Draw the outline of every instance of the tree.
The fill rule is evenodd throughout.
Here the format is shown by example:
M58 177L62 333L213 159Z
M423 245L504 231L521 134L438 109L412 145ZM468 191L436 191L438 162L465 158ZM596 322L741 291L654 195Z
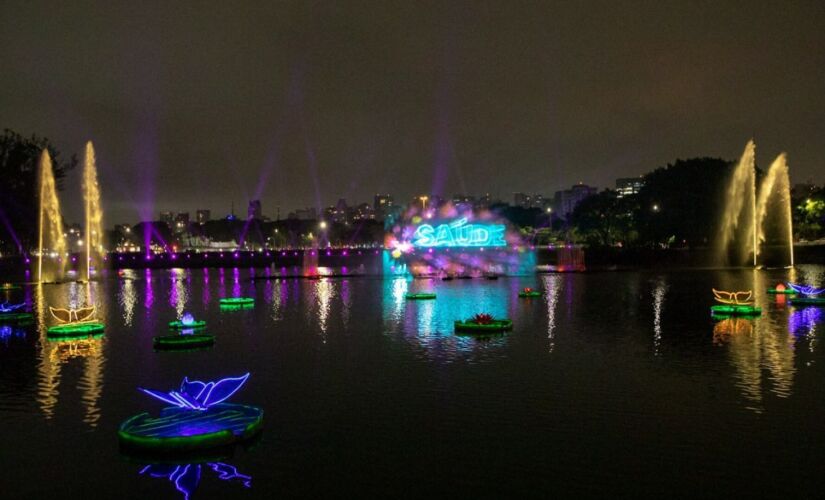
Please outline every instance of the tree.
M725 191L735 163L721 159L704 157L685 160L680 160L645 175L643 187L637 195L638 204L635 215L641 239L644 243L660 245L670 242L686 246L707 246L717 237L721 215L725 205Z
M612 246L619 243L626 244L631 240L635 239L634 220L634 214L636 207L636 196L631 196L619 198L615 191L608 189L583 200L578 204L571 215L571 222L576 232L586 243L596 246Z
M34 246L37 240L39 205L39 159L43 149L47 149L52 159L54 175L59 190L62 190L66 174L76 166L78 162L76 155L72 155L68 160L62 160L60 153L47 138L43 138L33 135L28 139L11 130L5 129L0 139L0 216L0 245L5 253L11 251L26 251Z

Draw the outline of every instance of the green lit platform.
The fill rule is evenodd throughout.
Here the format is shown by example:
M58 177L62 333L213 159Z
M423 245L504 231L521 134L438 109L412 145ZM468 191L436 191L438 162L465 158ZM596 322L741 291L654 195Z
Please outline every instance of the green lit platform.
M10 312L8 313L0 313L0 323L18 323L25 322L29 321L33 319L33 314L29 312Z
M214 345L214 336L210 334L176 334L172 335L155 336L153 339L153 348L161 350L193 349L203 347L208 347Z
M245 305L253 305L255 301L253 298L247 297L230 297L228 298L221 298L219 301L220 305L228 305L232 306Z
M501 320L494 320L489 323L477 323L470 321L464 321L458 320L454 322L454 329L456 333L485 334L494 333L498 333L512 330L512 321L508 319Z
M533 298L542 296L542 292L536 291L527 292L523 291L518 293L518 296L522 298Z
M17 290L21 289L21 286L15 284L5 283L4 284L0 284L0 291L4 291Z
M767 290L768 295L769 294L776 295L795 295L796 293L793 289L789 288L780 290L778 290L774 288L771 288Z
M202 411L170 407L162 409L158 418L153 417L146 413L136 415L123 422L118 431L120 444L125 448L138 451L161 453L183 453L220 447L251 439L262 430L263 410L258 407L225 403L219 404Z
M763 310L759 307L747 305L713 305L711 308L711 314L715 316L760 316Z
M169 322L169 328L177 330L198 329L202 329L206 327L206 321L195 321L191 323L186 324L179 320Z
M796 306L825 306L825 297L816 297L798 296L790 299L790 304Z
M72 323L62 324L50 327L47 330L47 336L59 338L88 336L103 333L105 326L103 323L97 322L85 322L81 323Z
M422 292L420 293L409 293L405 294L405 299L410 300L429 300L436 299L436 293L430 293Z

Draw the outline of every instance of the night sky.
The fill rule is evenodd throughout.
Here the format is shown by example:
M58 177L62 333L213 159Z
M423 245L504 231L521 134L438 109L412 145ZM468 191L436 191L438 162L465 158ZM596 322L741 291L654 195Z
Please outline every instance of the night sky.
M788 152L793 182L825 182L825 4L821 2L558 2L431 2L415 1L223 2L210 8L178 2L3 2L0 11L0 127L47 136L65 153L80 152L86 139L95 141L108 225L156 217L159 210L213 209L213 216L228 212L233 200L236 212L245 214L247 199L261 197L265 214L273 217L298 207L330 205L342 196L350 202L371 201L375 192L389 192L403 201L418 193L491 193L511 202L513 191L549 193L577 182L612 187L616 177L638 175L681 157L705 156L738 157L749 137L756 135L758 162L765 167L780 151ZM79 176L74 172L62 196L69 221L80 221Z

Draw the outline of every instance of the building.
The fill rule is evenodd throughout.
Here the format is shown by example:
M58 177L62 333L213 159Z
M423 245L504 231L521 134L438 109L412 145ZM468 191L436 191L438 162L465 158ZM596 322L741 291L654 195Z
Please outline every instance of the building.
M211 220L211 211L207 209L198 209L196 212L196 222L201 225L202 225Z
M624 178L620 178L616 179L615 183L617 195L619 198L639 193L644 184L643 177L639 176L640 177Z
M545 199L543 195L539 194L534 194L530 195L522 192L514 193L514 206L525 208L540 208L540 209L545 207Z
M557 216L563 219L567 219L581 201L590 196L596 194L597 188L589 186L580 182L569 189L556 192L554 196L553 210Z
M377 218L383 220L388 214L393 206L393 197L388 194L376 194L374 197L374 203L373 205L376 217Z
M188 212L181 212L176 215L174 223L173 229L175 233L181 233L188 230L190 220L190 216Z
M293 220L317 220L317 212L315 208L309 207L310 208L298 209L288 214L287 218Z
M254 200L249 200L248 206L247 219L262 219L262 208L261 201L258 199Z
M373 207L368 203L362 203L354 208L352 216L352 219L356 221L373 220L375 219L375 211Z
M172 211L163 211L159 213L159 220L164 223L165 223L171 228L175 221L175 217Z

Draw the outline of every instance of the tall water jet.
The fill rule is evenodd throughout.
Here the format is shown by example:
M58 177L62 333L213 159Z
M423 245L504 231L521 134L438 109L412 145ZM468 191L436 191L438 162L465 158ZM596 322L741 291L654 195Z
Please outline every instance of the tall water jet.
M56 257L58 263L54 271L57 276L62 276L63 265L67 250L67 246L63 230L63 223L51 159L47 149L44 149L41 154L39 165L40 174L39 207L38 265L38 283L42 283L44 275L43 270L43 260L44 248L48 249L50 254ZM47 276L52 279L56 276Z
M86 224L85 231L86 243L85 276L87 281L91 279L91 270L94 256L98 258L94 262L96 270L100 268L103 249L103 227L100 188L98 182L94 149L91 141L86 143L82 186L85 205L85 214Z
M756 240L755 257L761 253L761 244L767 241L766 228L766 221L768 217L768 206L779 206L780 213L778 218L783 234L787 239L790 266L794 266L793 245L793 239L790 184L786 154L782 153L774 161L769 168L765 177L760 186L757 204L756 218L753 229L753 235Z
M755 266L756 262L756 234L749 230L756 226L755 142L751 139L747 144L725 192L725 199L719 238L719 253L723 262L729 262L731 245L735 242L739 242L737 255L738 263L745 262L749 245L753 252ZM741 221L749 221L750 223L740 228ZM742 240L745 236L749 236L744 244Z

